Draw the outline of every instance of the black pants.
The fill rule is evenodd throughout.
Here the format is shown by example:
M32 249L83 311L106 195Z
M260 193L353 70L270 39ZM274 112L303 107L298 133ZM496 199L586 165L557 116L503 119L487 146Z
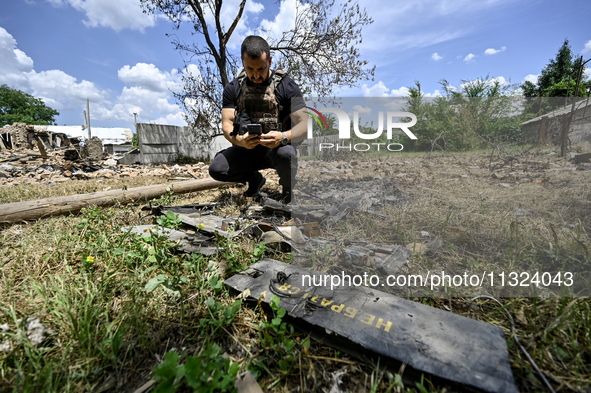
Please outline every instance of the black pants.
M248 149L241 147L233 146L217 153L209 168L210 175L213 179L221 181L246 183L256 179L257 172L262 169L274 168L277 172L279 176L279 183L283 188L283 192L290 191L295 185L295 178L297 171L297 155L295 149L292 145L281 146L271 149L258 144L254 149Z

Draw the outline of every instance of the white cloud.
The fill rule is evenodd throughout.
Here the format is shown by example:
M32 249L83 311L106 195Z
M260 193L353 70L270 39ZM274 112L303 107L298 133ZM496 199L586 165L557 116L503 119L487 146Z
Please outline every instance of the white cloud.
M168 116L162 117L161 117L152 121L150 121L150 123L157 124L174 125L179 126L186 126L187 124L185 120L182 112L177 112L177 113L166 115Z
M487 55L493 55L506 50L506 46L502 46L501 49L497 50L493 48L488 48L490 49L485 50L484 54Z
M396 37L388 42L389 47L398 49L421 48L453 40L461 37L467 34L464 30L443 31L427 32L423 31L413 34L406 30L402 32L391 32L388 36ZM373 51L383 51L383 37L386 36L383 29L393 29L393 27L385 27L376 23L364 28L363 33L363 41L362 48ZM417 30L425 28L424 24L416 27ZM449 29L455 29L454 26ZM391 21L387 24L392 24Z
M118 31L125 29L137 30L143 32L145 28L154 26L156 18L152 15L144 14L138 0L48 0L53 6L60 7L68 4L78 11L85 13L87 19L82 22L88 27L108 27Z
M379 81L379 82L370 88L365 84L362 85L362 93L364 97L386 97L389 90L382 81Z
M591 68L585 68L584 72L584 76L585 75L587 79L591 79Z
M264 9L264 5L255 1L247 1L243 14L236 27L235 32L237 40L233 41L240 44L250 30L247 27L248 22L250 22L252 16L260 14ZM225 8L222 10L221 17L222 26L226 29L230 27L236 17L238 8L241 0L229 0L224 1Z
M61 7L65 5L65 4L63 0L46 0L55 7Z
M354 112L358 112L359 115L370 114L371 114L372 110L371 108L367 107L363 107L360 105L356 105L352 107Z
M265 19L260 22L260 26L261 34L271 40L280 38L285 30L292 28L295 24L295 19L298 8L303 6L298 0L283 0L280 5L279 12L272 21Z
M591 40L590 40L588 41L587 41L584 47L581 51L581 53L591 53Z
M94 101L101 101L106 98L107 93L99 89L92 83L85 80L78 82L76 78L58 70L51 70L39 72L35 71L33 60L16 47L16 40L4 29L0 27L0 84L6 84L12 88L23 91L43 100L49 106L59 111L71 109L81 102L88 98Z
M114 100L110 99L112 92L101 89L92 82L85 80L80 81L75 77L60 70L48 70L37 72L33 67L33 60L16 47L16 40L4 29L0 27L0 83L42 99L50 107L57 110L63 116L69 116L69 122L82 120L80 114L86 105L86 99L90 100L91 119L98 121L117 121L133 123L133 113L139 113L141 121L150 122L156 119L163 122L169 120L172 124L183 125L181 108L175 104L170 90L178 89L180 85L180 76L177 71L162 71L152 64L139 63L132 66L127 65L121 68L118 73L119 79L128 86L123 87L121 92ZM194 66L188 66L194 75L198 75L198 69ZM63 124L59 116L56 120Z
M433 93L425 93L424 96L427 97L441 97L440 91L436 89Z
M360 2L366 8L374 21L372 25L363 28L363 42L360 46L363 54L365 50L371 51L372 57L379 67L380 63L388 64L390 52L384 50L384 37L388 37L388 47L394 50L402 50L412 48L422 48L468 36L480 30L483 26L477 23L467 24L465 20L481 20L482 16L492 11L499 12L504 6L512 4L510 0L488 0L484 1L462 0L418 0L403 2L396 2L394 7L391 0L375 0L371 2Z
M133 113L138 113L138 121L152 123L177 125L182 126L186 125L182 111L177 104L173 103L172 92L177 91L181 88L180 74L175 70L168 72L159 70L154 64L138 63L133 66L126 65L118 71L119 80L130 86L125 86L114 104L106 105L100 113L100 120L110 120L133 121ZM189 65L186 72L190 72L196 77L200 76L199 69L194 65Z
M43 98L46 103L59 111L64 110L72 110L78 107L88 99L93 102L102 102L108 97L108 93L99 89L91 82L84 80L78 83L76 78L60 70L50 70L37 73L33 71L27 75L32 91L32 95Z
M4 28L0 27L0 84L6 84L15 88L28 86L27 85L26 77L22 74L33 70L33 60L23 52L16 48L16 40Z
M442 59L443 57L438 55L438 53L436 52L432 54L431 59L432 59L436 61L438 61Z
M490 80L492 81L497 81L499 82L501 86L508 86L510 85L510 81L508 81L502 76L497 77Z
M538 84L537 83L539 75L529 74L523 79L523 82L528 81L534 84Z
M474 58L477 57L477 56L471 53L467 55L464 59L465 62L469 62L473 61Z
M124 87L122 92L117 98L115 103L105 102L101 104L99 110L91 111L93 117L98 120L109 121L115 120L126 121L133 121L133 113L138 113L138 117L141 117L141 121L152 122L154 118L159 117L167 116L172 114L176 115L181 112L180 108L175 104L169 102L170 94L163 92L157 92L141 87L134 86L130 87Z
M133 85L142 87L152 91L158 92L177 91L178 89L180 81L180 76L175 69L170 72L160 71L154 64L138 63L132 67L126 65L118 71L118 76L121 81L128 85Z
M394 97L401 97L408 96L410 91L409 90L408 88L403 86L402 88L396 89L391 90L389 96Z
M264 36L269 42L275 41L282 37L282 33L287 30L294 28L296 20L295 19L299 11L300 15L308 6L301 3L297 0L282 0L280 6L278 14L275 16L274 20L263 19L260 23L260 25L254 33ZM305 26L300 26L300 28L305 28Z
M32 59L25 54L25 53L18 49L14 49L14 53L16 58L17 64L18 69L21 71L26 72L32 69L34 64Z
M409 95L409 89L403 86L398 89L394 89L390 90L381 80L379 82L370 88L367 84L363 84L361 88L364 97L401 97Z

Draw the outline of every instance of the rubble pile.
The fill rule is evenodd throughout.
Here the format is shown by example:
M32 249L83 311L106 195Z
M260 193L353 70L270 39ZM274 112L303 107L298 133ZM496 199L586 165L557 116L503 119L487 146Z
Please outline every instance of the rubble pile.
M15 152L24 149L42 149L48 151L76 146L80 143L79 138L70 138L65 134L36 130L34 126L23 123L14 123L13 125L0 129L0 152L5 153L7 150Z
M22 161L18 160L7 162L0 152L0 186L16 186L26 184L52 184L74 180L97 179L111 179L128 178L140 176L158 176L167 177L174 180L203 179L209 177L207 164L201 163L181 166L177 165L171 166L154 164L150 165L118 165L106 166L103 161L103 165L96 165L83 162L77 163L65 160L62 152L45 160L35 156L27 157ZM51 163L44 163L50 161Z
M96 179L113 179L142 176L159 176L172 178L172 180L201 179L208 177L208 166L202 162L192 165L176 165L170 166L162 164L135 165L126 165L118 164L116 157L107 155L103 151L103 144L100 138L94 137L84 143L78 138L70 138L65 134L40 130L36 130L34 126L23 123L14 123L13 125L0 129L0 186L17 186L25 184L47 184L52 185L73 180Z

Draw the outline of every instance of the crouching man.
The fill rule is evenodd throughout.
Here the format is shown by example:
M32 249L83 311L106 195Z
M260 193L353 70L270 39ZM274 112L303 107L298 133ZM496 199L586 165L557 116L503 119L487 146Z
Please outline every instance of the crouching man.
M268 43L262 37L250 36L243 41L241 48L241 55L244 71L224 88L222 112L222 128L225 138L234 145L218 153L210 165L209 172L212 178L221 181L248 183L248 188L244 194L248 197L257 197L266 180L259 171L263 169L274 168L279 176L279 183L282 187L282 201L287 204L293 199L292 191L296 181L297 165L297 155L293 144L305 140L307 129L307 118L303 96L297 84L282 71L271 69L272 59Z

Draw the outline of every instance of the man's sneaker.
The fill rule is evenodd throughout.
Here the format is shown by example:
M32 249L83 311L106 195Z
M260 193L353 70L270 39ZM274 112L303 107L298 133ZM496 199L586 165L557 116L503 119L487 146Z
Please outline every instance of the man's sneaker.
M263 176L258 172L257 172L254 178L255 179L248 182L249 186L247 190L245 191L243 195L247 197L256 197L260 196L260 189L265 185L266 181L265 177Z

